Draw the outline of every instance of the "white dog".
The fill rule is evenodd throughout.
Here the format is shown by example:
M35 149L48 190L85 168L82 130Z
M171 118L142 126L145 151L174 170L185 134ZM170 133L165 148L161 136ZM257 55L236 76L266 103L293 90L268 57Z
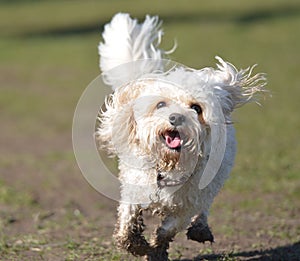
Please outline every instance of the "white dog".
M261 92L265 84L265 78L262 73L251 76L252 68L238 71L234 66L218 57L218 69L208 68L196 70L163 59L166 52L157 48L160 42L162 31L157 17L146 16L144 23L139 24L127 14L120 14L114 16L111 22L105 26L103 36L104 42L99 44L100 64L105 82L111 86L114 92L107 98L105 107L100 114L100 124L97 130L97 136L101 148L106 150L110 155L118 157L121 183L121 199L118 211L118 221L115 229L114 238L118 247L125 249L135 255L146 256L146 260L168 260L167 248L178 231L187 229L187 238L198 242L215 241L207 223L207 216L213 200L228 177L234 162L236 141L234 129L231 119L231 114L234 109L252 100L254 94ZM142 215L142 210L149 210L162 218L162 225L157 228L149 242L143 236L144 225Z

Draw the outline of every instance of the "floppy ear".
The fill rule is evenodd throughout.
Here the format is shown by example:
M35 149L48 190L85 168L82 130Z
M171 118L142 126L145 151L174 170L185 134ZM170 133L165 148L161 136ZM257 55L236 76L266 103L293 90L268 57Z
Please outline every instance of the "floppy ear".
M138 93L132 93L127 88L121 88L124 90L121 92L118 90L113 94L107 97L104 108L102 108L99 114L98 121L99 125L96 131L96 139L99 145L99 148L105 150L111 156L115 156L124 153L128 152L131 143L134 142L136 135L136 124L133 111L132 105L134 97L133 95Z
M241 106L248 102L253 101L258 94L267 91L263 88L266 84L266 78L264 73L260 73L252 75L253 70L256 65L243 70L238 71L235 66L231 64L216 56L216 59L220 62L217 65L218 69L214 69L209 80L211 83L215 93L219 98L222 103L222 105L224 112L232 112L236 108Z

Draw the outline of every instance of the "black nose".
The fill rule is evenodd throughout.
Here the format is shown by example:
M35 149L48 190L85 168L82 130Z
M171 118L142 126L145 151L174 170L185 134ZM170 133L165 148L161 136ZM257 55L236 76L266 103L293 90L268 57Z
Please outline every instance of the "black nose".
M169 117L169 122L172 123L170 124L174 126L178 126L182 125L182 124L185 120L185 119L184 115L177 113L172 113Z

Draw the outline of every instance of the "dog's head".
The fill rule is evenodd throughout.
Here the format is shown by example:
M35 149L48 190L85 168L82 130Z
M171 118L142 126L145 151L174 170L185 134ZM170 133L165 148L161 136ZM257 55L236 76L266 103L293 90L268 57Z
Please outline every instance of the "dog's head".
M104 148L113 154L118 156L121 160L132 161L127 163L133 166L146 167L154 166L163 171L168 171L174 169L178 164L180 156L183 152L188 152L192 154L199 154L200 150L200 137L204 136L205 128L205 124L203 120L203 113L201 105L191 96L173 84L159 79L142 79L117 89L106 104L106 108L100 117L100 127L98 131L99 137Z

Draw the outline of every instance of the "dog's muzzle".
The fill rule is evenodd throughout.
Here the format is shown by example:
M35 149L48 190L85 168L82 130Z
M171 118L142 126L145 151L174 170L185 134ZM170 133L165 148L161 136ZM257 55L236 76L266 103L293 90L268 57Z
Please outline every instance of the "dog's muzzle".
M181 114L177 113L173 113L169 115L169 121L172 126L175 127L174 129L166 130L163 134L162 132L162 137L165 143L168 148L176 151L180 151L183 141L181 136L179 132L176 128L177 127L181 126L184 122L185 120L185 116Z
M181 114L177 113L172 113L171 115L170 113L169 120L170 124L176 127L182 125L185 120L185 116Z

